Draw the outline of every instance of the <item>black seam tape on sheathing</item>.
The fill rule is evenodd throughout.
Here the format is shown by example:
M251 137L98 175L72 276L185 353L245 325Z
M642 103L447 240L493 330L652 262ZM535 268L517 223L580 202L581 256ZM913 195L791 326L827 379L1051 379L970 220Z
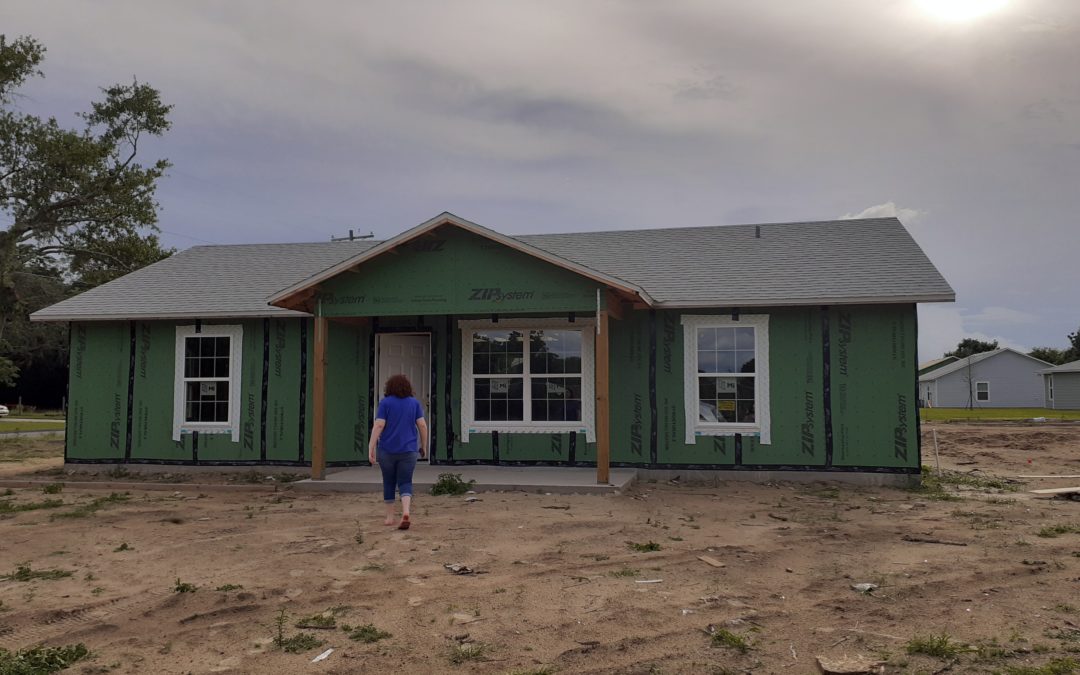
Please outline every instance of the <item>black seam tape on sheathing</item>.
M268 387L270 355L270 318L265 318L263 322L263 356L261 389L260 430L260 459L265 461L266 457L267 417Z
M194 329L195 333L197 334L201 333L202 326L202 322L200 318L195 320Z
M71 376L69 367L67 374L65 385L65 412L64 439L64 458L65 462L69 461L68 445L69 441L68 431L71 426L71 407L70 386ZM72 333L73 326L71 322L68 322L68 354L71 355Z
M446 458L448 462L453 460L454 439L453 424L452 392L453 382L453 344L454 338L453 319L452 315L446 315L446 359L445 370L446 374L445 381L445 404Z
M734 321L738 321L740 320L739 315L739 308L733 308L731 314L731 320Z
M136 322L132 321L130 325L129 374L127 392L127 406L126 435L124 456L126 461L130 459L132 451L133 411L135 376L136 354Z
M825 463L827 467L832 467L834 458L832 413L831 409L831 356L829 311L827 306L822 306L821 310L822 324L822 343L823 365L822 375L823 381L823 403L825 446Z
M648 388L650 419L650 462L655 464L658 460L658 418L656 376L657 354L657 339L658 341L656 314L655 310L649 310L649 356L648 379Z
M492 453L492 458L495 464L500 464L499 431L491 431Z
M499 315L497 313L493 313L491 316L491 322L494 323L498 323L499 319Z
M916 431L915 435L917 447L917 455L918 459L916 466L922 467L921 419L918 409L916 409L915 419ZM914 381L915 389L915 395L914 400L918 406L919 397L919 390L918 375L919 367L918 360L916 357L913 362L915 373ZM914 335L918 337L918 320L917 307L913 305L912 312L914 319Z
M738 466L742 465L743 457L742 434L734 434L734 443L735 465Z
M371 327L369 335L368 382L368 409L372 414L371 424L367 425L370 430L374 424L374 413L377 403L375 391L376 385L377 374L375 370L376 356L376 338L378 327L378 317L373 317L371 321Z
M307 320L303 318L300 321L300 393L299 402L298 461L305 462L305 437L306 415L307 361Z
M197 464L199 463L198 451L199 431L193 431L191 435L192 437L192 461Z
M438 353L436 335L433 326L429 335L429 345L431 372L429 378L431 389L429 393L430 409L426 412L428 419L429 434L427 450L429 461L434 460L435 452L437 445L437 431L438 391L437 368Z
M572 431L569 433L568 446L568 460L570 464L576 463L576 432Z

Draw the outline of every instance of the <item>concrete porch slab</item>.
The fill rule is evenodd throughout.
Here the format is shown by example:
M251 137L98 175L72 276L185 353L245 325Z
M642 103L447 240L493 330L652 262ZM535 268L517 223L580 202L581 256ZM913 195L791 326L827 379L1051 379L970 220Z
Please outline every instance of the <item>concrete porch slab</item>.
M489 491L519 491L564 494L617 494L631 485L637 478L637 469L611 468L607 485L596 484L596 468L580 467L527 467L472 465L440 465L418 464L413 477L414 491L418 494L428 493L440 474L445 473L460 474L463 481L475 480L474 490L478 492ZM313 492L380 492L382 488L381 474L378 467L351 467L342 469L328 469L325 480L319 481L307 479L291 483L294 490Z

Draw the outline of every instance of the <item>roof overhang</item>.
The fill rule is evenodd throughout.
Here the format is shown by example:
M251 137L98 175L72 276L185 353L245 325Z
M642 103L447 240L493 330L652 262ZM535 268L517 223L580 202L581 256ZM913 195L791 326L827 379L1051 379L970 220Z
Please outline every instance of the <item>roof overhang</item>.
M848 296L772 299L766 300L745 298L741 299L737 298L712 303L692 302L658 302L654 303L657 308L669 308L674 309L752 307L822 305L885 304L903 304L945 302L955 302L955 293L934 294L903 296Z
M651 307L657 303L639 286L566 259L451 214L445 212L361 253L328 268L272 295L268 300L268 304L282 308L296 310L303 300L311 296L318 284L392 250L442 226L450 225L496 242L513 249L603 284L615 290L638 298Z
M29 319L33 322L80 322L103 321L129 321L223 319L281 318L300 317L309 317L310 313L281 308L269 307L265 310L254 312L171 312L148 314L114 313L108 314L55 314L41 315L39 311L31 314Z

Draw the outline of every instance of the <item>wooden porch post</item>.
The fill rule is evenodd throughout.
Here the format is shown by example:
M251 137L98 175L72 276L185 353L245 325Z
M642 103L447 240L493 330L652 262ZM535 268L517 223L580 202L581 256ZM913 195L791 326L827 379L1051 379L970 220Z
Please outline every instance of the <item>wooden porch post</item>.
M609 484L610 444L609 350L609 337L610 325L608 312L605 308L597 313L596 358L596 379L595 383L596 403L597 476L597 484Z
M313 409L312 455L311 476L313 480L323 480L325 476L325 431L326 393L325 389L326 349L328 325L327 317L317 316L314 319L314 353L312 399Z

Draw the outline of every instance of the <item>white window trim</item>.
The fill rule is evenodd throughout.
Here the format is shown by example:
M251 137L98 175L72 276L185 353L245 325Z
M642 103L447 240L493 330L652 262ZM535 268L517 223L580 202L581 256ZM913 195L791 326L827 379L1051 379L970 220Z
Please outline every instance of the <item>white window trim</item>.
M460 320L458 324L461 334L461 370L460 441L467 444L471 433L488 433L495 431L502 433L521 433L532 434L577 432L585 434L586 442L596 442L595 422L595 322L591 319L580 318L573 322L564 319L550 318L522 319L502 319L497 322L486 320ZM475 331L494 329L582 329L582 420L567 422L522 422L518 421L498 422L474 421L473 389L474 385L472 349L472 336ZM526 403L530 400L526 391Z
M696 444L698 437L705 436L758 435L760 444L771 445L771 428L769 382L769 315L740 315L737 321L728 316L706 315L682 315L684 351L684 392L685 440L687 444ZM757 422L753 424L739 423L704 423L699 420L698 398L697 329L719 327L742 327L751 326L755 328L755 367L756 373L755 396L755 414Z
M194 325L176 326L174 383L173 440L180 441L182 434L195 432L211 434L230 434L232 442L240 442L240 396L243 329L241 325L202 325L199 332ZM230 337L229 412L229 421L224 423L184 422L184 405L185 395L184 386L185 344L186 338L195 336L204 337Z
M990 391L990 381L976 381L974 384L974 398L975 402L979 403L984 402L990 402L991 398ZM979 384L986 384L986 399L979 399Z
M1054 399L1054 386L1053 373L1047 374L1048 380L1048 400L1053 401Z

